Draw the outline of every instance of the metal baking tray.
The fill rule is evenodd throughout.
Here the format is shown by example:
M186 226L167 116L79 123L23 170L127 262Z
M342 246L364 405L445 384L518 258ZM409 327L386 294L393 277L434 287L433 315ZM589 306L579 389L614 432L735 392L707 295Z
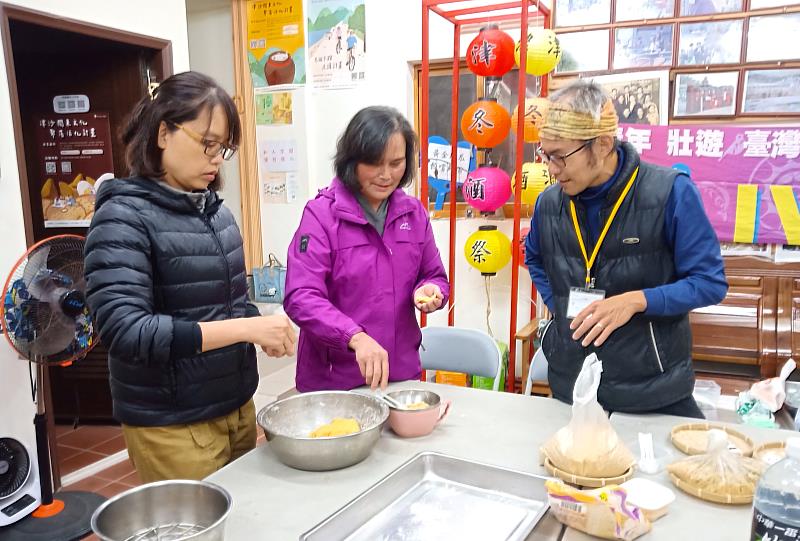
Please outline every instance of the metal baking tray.
M439 539L478 539L482 541L524 540L548 510L544 477L461 459L432 452L425 452L417 455L312 529L301 536L300 541L429 541Z

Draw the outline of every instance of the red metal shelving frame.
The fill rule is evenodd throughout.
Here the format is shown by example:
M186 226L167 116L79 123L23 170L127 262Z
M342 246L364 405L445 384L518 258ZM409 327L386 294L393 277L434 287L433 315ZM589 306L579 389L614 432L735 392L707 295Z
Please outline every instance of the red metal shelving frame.
M543 28L551 28L551 11L537 0L520 0L489 2L483 6L458 7L452 4L466 4L465 0L422 0L422 65L420 98L421 182L420 198L427 206L428 200L427 165L428 157L427 143L429 134L428 101L430 69L429 26L431 13L439 16L454 25L451 121L451 141L454 147L458 137L459 119L458 115L460 44L462 26L469 25L519 21L520 36L527 36L530 16L543 17ZM508 391L514 393L516 357L516 335L518 299L520 225L521 217L521 183L516 183L514 197L512 253L511 306L509 332L509 363L506 381ZM455 244L457 207L455 193L457 182L457 152L451 152L451 169L449 260L449 270L450 295L448 307L448 325L453 326L455 322L455 315L452 309L456 298L456 248ZM523 137L524 115L519 114L516 128L515 169L517 178L521 178L524 142ZM518 80L518 107L520 111L525 111L526 83L527 74L520 68ZM522 39L520 49L520 58L527 58L527 40ZM541 96L547 95L547 75L541 78ZM497 13L497 11L519 10L513 13ZM531 308L531 318L535 318L535 307ZM426 325L426 317L422 314L422 325ZM532 296L537 295L532 286Z

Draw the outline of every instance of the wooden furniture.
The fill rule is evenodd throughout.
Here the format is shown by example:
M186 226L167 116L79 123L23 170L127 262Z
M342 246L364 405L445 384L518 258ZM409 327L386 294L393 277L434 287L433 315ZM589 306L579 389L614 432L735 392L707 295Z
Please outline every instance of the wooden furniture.
M539 323L539 319L533 319L515 334L515 339L521 342L522 371L520 381L520 389L524 390L529 376L530 365L537 340L537 332ZM534 381L532 385L531 394L538 395L551 396L551 392L547 381Z
M729 288L726 298L718 305L697 310L690 314L693 334L693 359L718 364L721 372L726 364L751 369L752 376L760 379L775 376L788 357L800 355L800 263L776 263L767 259L752 257L725 257L725 265Z
M113 417L111 393L109 383L108 352L101 342L84 357L67 367L55 366L49 367L53 407L51 411L57 424L93 423L110 424L117 424Z
M725 267L730 289L722 303L693 311L690 315L693 337L693 360L703 362L697 368L698 375L725 380L732 389L748 382L775 376L790 357L800 360L800 263L775 263L770 259L749 257L725 257ZM538 320L533 320L517 332L516 337L522 344L522 367L521 388L524 388L535 343ZM534 385L534 394L550 393L545 381Z

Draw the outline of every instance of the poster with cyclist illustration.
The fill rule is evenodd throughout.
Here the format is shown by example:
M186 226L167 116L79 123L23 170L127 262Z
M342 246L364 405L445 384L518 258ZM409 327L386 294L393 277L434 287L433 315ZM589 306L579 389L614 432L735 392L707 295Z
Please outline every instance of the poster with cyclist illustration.
M363 83L365 79L366 57L365 4L364 0L308 0L308 18L307 23L309 56L308 67L309 82L317 88L335 88L352 87Z

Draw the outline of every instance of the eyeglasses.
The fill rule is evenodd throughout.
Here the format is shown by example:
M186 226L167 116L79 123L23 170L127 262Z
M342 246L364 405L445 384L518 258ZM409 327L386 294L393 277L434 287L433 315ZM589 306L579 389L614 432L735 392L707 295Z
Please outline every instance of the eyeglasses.
M224 144L220 142L207 139L193 130L178 123L174 123L174 126L180 129L191 138L204 146L204 154L212 158L221 155L224 160L230 160L234 155L238 149L237 147Z
M564 155L560 155L550 154L543 151L540 146L536 146L536 154L541 158L544 163L552 163L561 168L566 167L566 159L587 147L595 140L591 139L585 142L576 149Z

